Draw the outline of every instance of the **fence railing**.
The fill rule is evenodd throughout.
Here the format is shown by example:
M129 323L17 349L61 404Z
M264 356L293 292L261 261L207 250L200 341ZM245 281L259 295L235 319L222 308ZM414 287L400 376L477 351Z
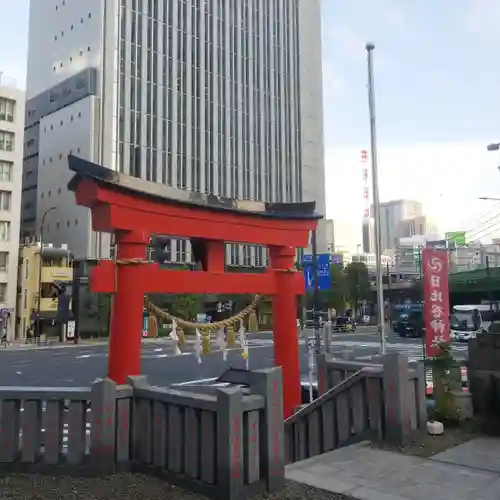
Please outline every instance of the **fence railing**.
M362 368L322 394L313 402L301 409L285 421L285 459L287 463L299 461L317 455L366 439L382 440L383 426L383 407L381 403L382 390L380 378L369 368Z
M239 387L217 388L210 395L149 386L145 377L132 377L125 386L118 386L108 379L97 380L91 388L70 389L7 387L0 388L0 471L36 471L55 466L65 471L74 467L102 474L122 469L145 472L160 476L175 484L217 499L238 499L264 491L275 491L282 488L284 478L283 427L281 369L252 371L252 384L248 390Z
M379 437L387 441L398 445L402 445L409 441L416 432L425 430L427 421L426 382L425 369L423 363L409 363L407 357L397 353L386 354L371 361L350 359L347 351L342 359L331 358L326 355L319 355L317 364L319 385L319 393L324 394L353 375L361 371L361 376L365 379L366 397L373 401L379 401L381 419L380 424L369 423L369 430L376 430Z

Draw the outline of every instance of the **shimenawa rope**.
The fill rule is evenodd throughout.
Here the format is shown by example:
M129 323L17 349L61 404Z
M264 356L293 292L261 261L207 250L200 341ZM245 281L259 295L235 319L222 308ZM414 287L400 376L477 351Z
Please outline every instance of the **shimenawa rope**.
M233 326L240 322L253 311L255 310L261 296L255 295L253 301L239 313L221 321L210 323L200 323L188 321L178 317L159 307L152 303L149 297L145 295L144 302L145 307L153 314L165 320L174 321L182 328L191 328L201 330L199 331L209 333L213 330ZM117 287L117 270L119 265L137 265L155 263L157 262L140 258L133 258L129 259L116 259L112 261L115 263L115 291ZM291 272L295 272L295 269L290 269Z

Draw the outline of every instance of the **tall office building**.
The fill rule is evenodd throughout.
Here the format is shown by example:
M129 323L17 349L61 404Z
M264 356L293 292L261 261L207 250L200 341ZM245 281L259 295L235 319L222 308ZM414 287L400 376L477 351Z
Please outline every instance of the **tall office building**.
M380 204L380 214L381 248L381 252L396 248L399 238L398 230L401 226L401 222L408 219L412 219L423 215L423 210L421 202L403 199L386 202Z
M8 84L3 79L0 72L0 334L6 333L9 340L13 339L15 331L15 313L17 293L17 279L19 244L19 233L21 198L22 168L23 135L24 123L24 92Z
M179 188L237 198L279 202L316 201L318 211L325 212L321 68L320 0L111 0L52 0L31 2L28 67L26 139L31 145L25 152L23 195L26 204L22 216L24 234L33 234L49 209L44 226L45 237L55 244L69 243L77 257L107 255L109 237L92 233L88 211L75 205L73 196L65 187L71 175L66 164L69 152L121 172ZM262 260L261 249L236 252L233 247L232 261L244 258L242 263ZM172 260L183 260L189 252L188 242L174 241L171 246Z

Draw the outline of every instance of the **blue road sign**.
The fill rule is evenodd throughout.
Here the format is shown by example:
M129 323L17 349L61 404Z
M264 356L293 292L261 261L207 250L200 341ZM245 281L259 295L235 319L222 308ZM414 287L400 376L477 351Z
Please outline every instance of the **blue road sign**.
M329 290L331 285L330 272L330 254L318 254L318 286L319 290ZM305 254L303 257L302 263L304 270L304 274L306 289L310 290L314 288L314 268L312 254Z

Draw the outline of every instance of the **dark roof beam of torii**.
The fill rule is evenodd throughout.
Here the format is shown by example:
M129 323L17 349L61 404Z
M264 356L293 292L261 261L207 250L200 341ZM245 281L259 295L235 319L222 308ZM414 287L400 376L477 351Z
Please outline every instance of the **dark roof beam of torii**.
M100 232L131 231L140 230L150 235L164 234L177 238L186 238L283 247L301 248L307 246L310 231L316 228L317 222L322 217L314 211L314 202L291 204L252 202L228 199L181 190L137 179L127 175L117 173L77 157L69 156L69 165L75 175L68 185L69 189L75 191L77 203L91 208L93 229Z
M108 169L102 166L72 155L68 159L70 170L76 174L68 184L69 190L75 191L78 184L83 178L89 178L101 183L112 185L130 191L137 193L145 197L158 199L172 203L186 205L199 206L209 210L239 212L243 214L282 219L309 220L319 220L323 216L315 212L315 202L285 203L276 203L224 198L216 195L178 189L163 184L147 181Z

